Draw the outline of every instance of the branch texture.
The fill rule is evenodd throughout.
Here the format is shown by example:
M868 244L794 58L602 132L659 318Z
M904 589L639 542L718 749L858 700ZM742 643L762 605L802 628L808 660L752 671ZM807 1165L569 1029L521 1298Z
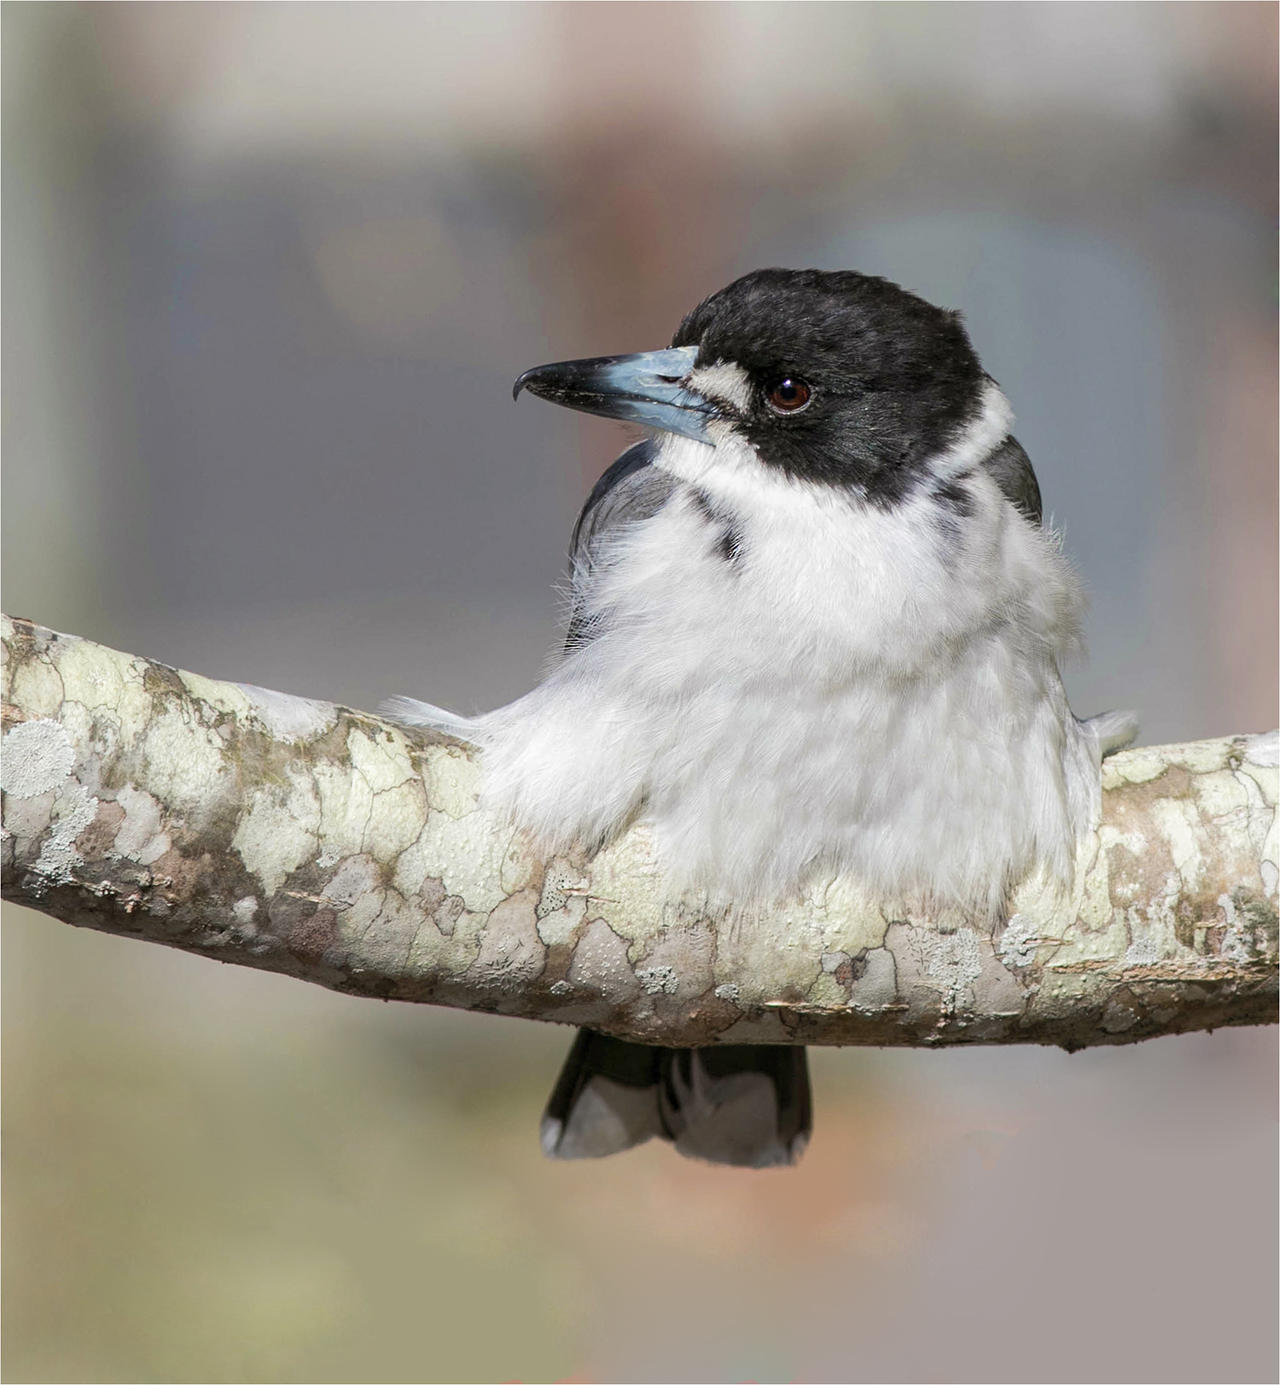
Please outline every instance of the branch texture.
M477 765L471 748L444 735L406 729L357 711L194 675L6 617L3 894L64 921L296 976L345 992L588 1025L625 1037L675 1045L724 1041L886 1045L1032 1041L1074 1047L1276 1019L1277 734L1121 752L1104 764L1104 821L1081 850L1073 893L1031 880L1015 893L1007 921L994 929L960 917L916 917L900 902L868 899L844 881L762 914L713 915L695 901L663 902L642 825L594 857L540 859L519 834L477 806Z

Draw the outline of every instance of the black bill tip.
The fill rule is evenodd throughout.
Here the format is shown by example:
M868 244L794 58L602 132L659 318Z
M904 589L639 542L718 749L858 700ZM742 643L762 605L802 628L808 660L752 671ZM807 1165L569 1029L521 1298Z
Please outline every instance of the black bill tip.
M522 390L530 387L531 383L544 367L534 367L522 373L514 383L512 390L512 400L517 400Z

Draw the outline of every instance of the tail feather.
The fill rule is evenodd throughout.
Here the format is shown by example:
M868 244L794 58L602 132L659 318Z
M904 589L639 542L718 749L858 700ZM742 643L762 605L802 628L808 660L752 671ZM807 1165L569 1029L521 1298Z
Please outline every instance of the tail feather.
M624 1041L583 1029L578 1035L565 1062L542 1119L541 1142L546 1155L557 1158L591 1158L616 1153L663 1134L657 1096L661 1050Z
M672 1142L680 1154L717 1163L756 1168L795 1164L807 1145L811 1127L811 1097L804 1049L790 1046L745 1045L690 1049L665 1049L619 1040L583 1029L573 1045L544 1114L541 1133L544 1152L555 1158L599 1157L627 1149L656 1136Z
M813 1122L806 1053L802 1047L777 1045L744 1045L666 1051L659 1099L664 1125L678 1153L716 1163L757 1168L796 1164L808 1142Z

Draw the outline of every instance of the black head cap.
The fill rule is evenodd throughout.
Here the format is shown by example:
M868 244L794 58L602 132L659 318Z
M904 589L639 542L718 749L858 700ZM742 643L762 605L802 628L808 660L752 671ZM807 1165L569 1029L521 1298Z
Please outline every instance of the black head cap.
M911 489L931 456L938 455L979 412L985 375L957 313L935 307L885 279L849 272L773 269L752 272L704 300L683 321L671 344L698 347L697 367L729 362L744 371L750 383L751 406L740 410L735 424L767 462L807 479L858 486L873 498L891 502ZM794 382L804 385L804 404L789 410L798 397Z

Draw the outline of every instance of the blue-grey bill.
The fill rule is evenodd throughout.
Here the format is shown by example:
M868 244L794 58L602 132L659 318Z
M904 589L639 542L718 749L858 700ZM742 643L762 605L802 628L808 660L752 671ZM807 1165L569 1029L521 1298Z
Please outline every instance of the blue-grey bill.
M717 410L706 397L684 384L694 364L698 348L691 346L627 355L568 361L539 366L523 373L514 385L513 399L523 388L540 397L580 411L639 424L709 442L704 426Z

